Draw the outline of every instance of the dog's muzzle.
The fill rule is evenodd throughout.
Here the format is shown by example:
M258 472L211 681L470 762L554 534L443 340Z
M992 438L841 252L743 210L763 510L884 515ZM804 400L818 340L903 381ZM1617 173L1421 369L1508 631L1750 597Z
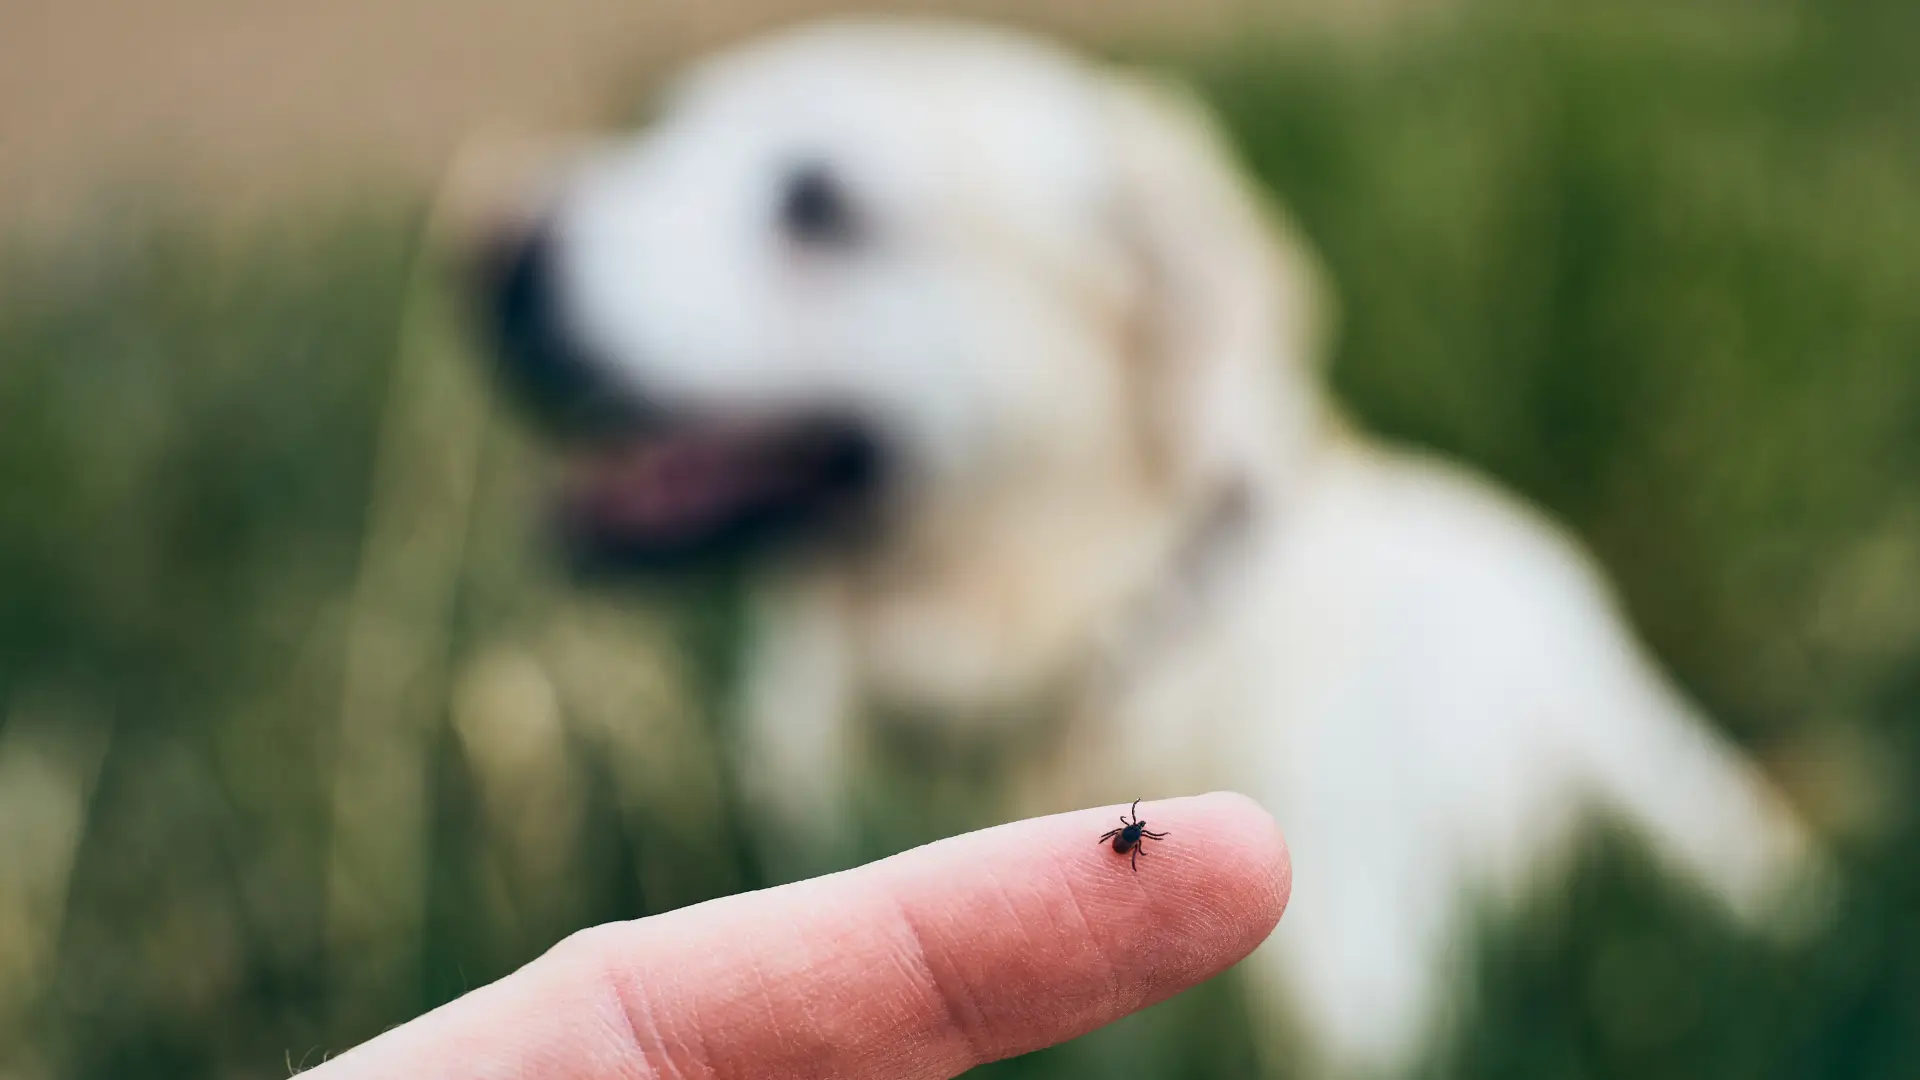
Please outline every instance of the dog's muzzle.
M567 324L564 285L550 233L539 231L494 247L480 269L481 322L492 338L502 387L560 447L570 467L560 489L555 521L574 567L583 571L665 570L855 535L871 522L884 477L884 456L871 426L855 416L815 408L730 414L722 410L669 409L658 405L585 346Z
M481 302L481 320L497 351L497 371L510 397L522 406L532 420L556 436L572 440L627 430L648 422L650 410L638 394L623 389L565 323L556 245L550 232L543 228L495 242L481 258L477 275Z

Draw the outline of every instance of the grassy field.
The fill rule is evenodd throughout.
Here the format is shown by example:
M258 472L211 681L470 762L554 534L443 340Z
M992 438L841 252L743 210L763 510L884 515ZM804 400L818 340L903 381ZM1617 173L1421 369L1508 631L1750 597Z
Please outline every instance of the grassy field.
M723 581L648 597L578 593L553 573L528 522L539 462L463 366L419 239L423 201L337 207L238 235L147 212L0 254L0 1078L242 1078L288 1071L512 969L576 926L664 909L754 884L706 706L725 679L734 615ZM1629 843L1597 835L1569 887L1462 943L1481 975L1462 1035L1430 1072L1457 1077L1908 1077L1920 1063L1920 558L1920 9L1893 2L1629 2L1600 6L1483 3L1421 36L1345 45L1260 38L1202 56L1139 55L1185 73L1221 109L1253 168L1283 194L1330 265L1345 307L1331 378L1348 407L1377 430L1471 460L1555 512L1598 552L1642 631L1688 689L1766 762L1835 841L1849 879L1828 935L1790 949L1744 943L1651 873ZM1231 977L1072 1045L982 1071L1004 1077L1245 1077L1250 1042Z

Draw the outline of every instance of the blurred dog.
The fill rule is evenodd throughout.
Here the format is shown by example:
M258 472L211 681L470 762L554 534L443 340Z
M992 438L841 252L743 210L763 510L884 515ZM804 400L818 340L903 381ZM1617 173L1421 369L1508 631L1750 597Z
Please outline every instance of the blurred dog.
M1510 901L1551 871L1584 821L1604 813L1634 826L1681 872L1754 919L1813 858L1804 829L1751 769L1663 679L1630 637L1598 577L1569 541L1521 507L1455 469L1381 446L1347 427L1322 391L1316 365L1327 306L1314 264L1281 215L1244 182L1202 112L1173 91L992 30L881 21L815 26L718 57L692 73L645 133L598 148L558 180L492 265L491 298L505 374L572 449L562 519L584 561L667 570L724 550L762 566L742 715L744 774L765 817L790 828L772 850L833 862L883 715L1012 746L1010 815L1224 786L1263 800L1288 831L1298 876L1290 913L1253 962L1257 986L1335 1073L1401 1068L1443 1027L1456 938L1476 903Z

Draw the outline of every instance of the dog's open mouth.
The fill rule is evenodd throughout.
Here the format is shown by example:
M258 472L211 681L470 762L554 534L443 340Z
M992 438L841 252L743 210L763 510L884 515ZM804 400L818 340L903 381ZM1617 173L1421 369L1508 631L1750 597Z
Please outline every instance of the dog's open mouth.
M863 424L837 416L680 421L576 449L561 490L559 518L563 538L577 566L585 570L660 569L733 556L774 543L844 531L864 519L881 480L881 459L874 438Z
M481 254L474 269L483 325L496 346L505 389L525 408L527 417L563 445L569 467L562 483L557 516L560 535L576 568L585 571L660 570L811 540L840 537L871 518L883 480L883 457L871 423L835 410L798 406L720 412L663 405L623 382L610 362L582 342L566 316L553 233L537 229L503 238Z

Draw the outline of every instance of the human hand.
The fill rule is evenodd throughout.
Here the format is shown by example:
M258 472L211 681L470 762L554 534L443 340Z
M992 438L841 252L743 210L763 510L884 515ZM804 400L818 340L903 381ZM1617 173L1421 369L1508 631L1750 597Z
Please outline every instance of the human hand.
M1020 821L942 841L849 871L576 933L515 973L389 1032L305 1074L313 1079L632 1080L655 1077L951 1077L980 1064L1072 1039L1222 972L1269 936L1288 900L1291 868L1279 831L1264 810L1243 796L1218 793L1146 804L1153 828L1170 832L1131 873L1127 860L1092 839L1113 825L1119 806Z

